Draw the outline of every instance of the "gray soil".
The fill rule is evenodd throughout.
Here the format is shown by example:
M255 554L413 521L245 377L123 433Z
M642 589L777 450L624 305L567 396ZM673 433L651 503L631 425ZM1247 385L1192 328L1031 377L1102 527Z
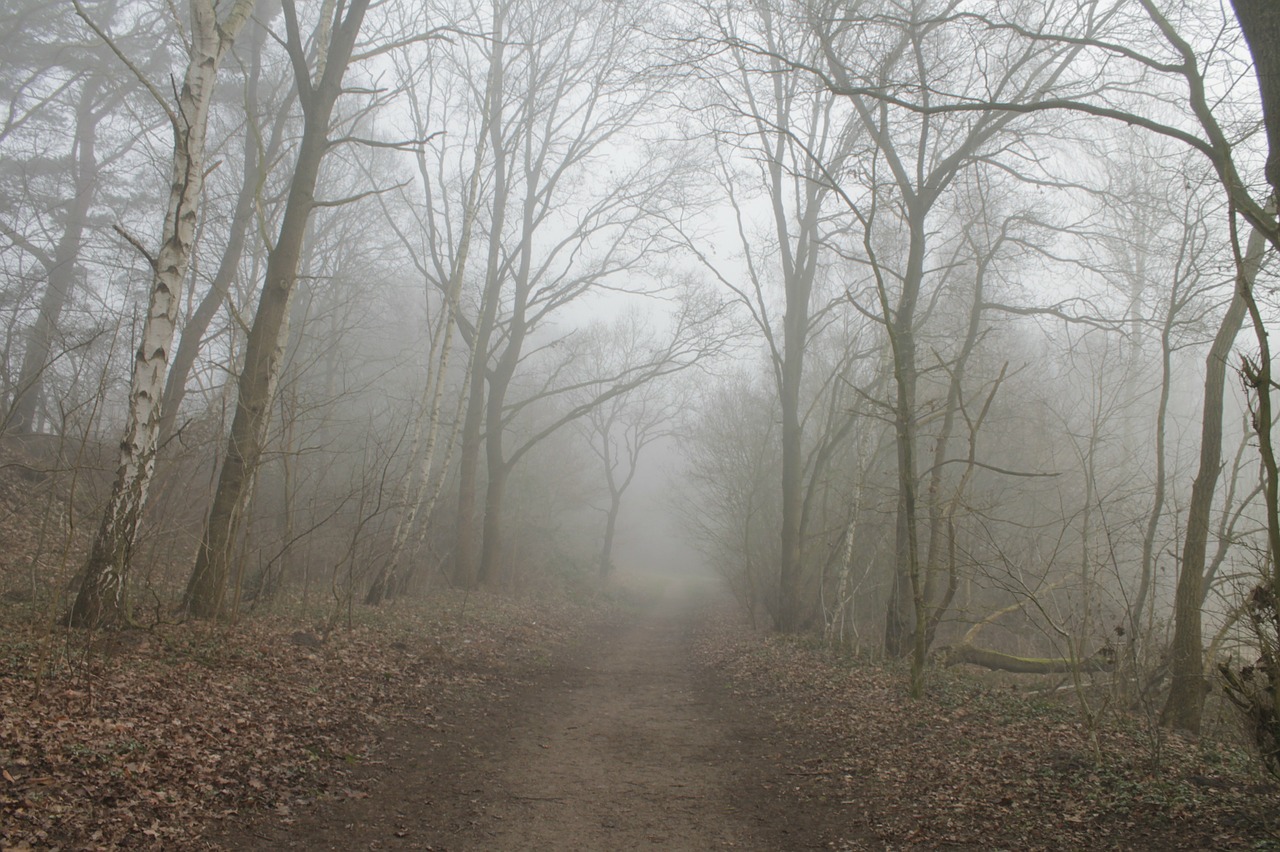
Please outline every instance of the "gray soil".
M831 808L805 795L788 769L798 762L765 717L742 706L715 675L692 660L691 645L699 607L670 596L603 633L503 695L461 709L453 729L424 730L407 727L387 732L378 762L362 769L367 793L318 803L311 811L285 820L261 819L217 840L223 848L486 850L779 850L825 848L821 840Z

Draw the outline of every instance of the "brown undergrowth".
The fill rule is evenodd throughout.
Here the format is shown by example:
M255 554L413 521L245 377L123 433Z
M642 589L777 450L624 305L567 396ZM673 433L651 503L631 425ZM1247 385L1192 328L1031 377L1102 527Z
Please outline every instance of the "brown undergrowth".
M1280 793L1246 752L1232 745L1159 732L1159 750L1153 749L1152 730L1140 720L1114 716L1099 733L1102 760L1098 761L1077 711L1065 701L1027 696L959 671L931 671L928 695L918 702L908 698L906 668L835 658L821 648L775 637L753 637L728 616L710 621L697 646L700 659L758 712L771 715L785 731L791 750L778 758L789 763L797 794L839 803L844 836L830 838L833 848L1066 850L1087 849L1280 849Z
M354 626L324 634L283 619L257 618L230 629L196 624L101 636L27 629L16 611L0 613L8 628L0 637L0 849L187 849L210 821L268 808L287 820L291 811L319 797L361 797L347 778L375 746L378 731L404 718L432 728L469 700L500 689L504 671L535 667L610 611L606 601L520 600L484 595L443 594L423 603L402 603L358 614Z

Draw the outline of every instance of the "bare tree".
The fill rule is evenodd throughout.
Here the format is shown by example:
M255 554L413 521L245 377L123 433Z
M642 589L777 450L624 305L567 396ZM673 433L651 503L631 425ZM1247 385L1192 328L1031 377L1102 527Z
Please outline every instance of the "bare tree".
M841 225L829 222L833 197L829 174L841 172L859 134L829 94L790 70L782 55L815 60L820 55L817 40L783 10L768 1L740 11L733 3L704 8L711 46L698 61L707 86L718 180L734 219L733 236L741 255L729 261L717 257L692 235L685 241L698 259L736 299L763 336L780 405L781 491L780 544L776 597L768 596L776 628L787 633L802 630L814 611L814 601L802 599L805 577L804 529L805 479L806 352L840 296L815 289L833 258L825 253L824 241ZM755 187L768 219L754 221ZM748 45L763 44L763 61ZM736 264L745 264L745 281L740 280ZM781 306L775 301L774 290L781 289Z
M869 200L864 214L849 193L844 193L864 227L864 249L877 282L875 305L889 338L895 389L892 405L898 450L897 566L886 618L885 649L890 655L912 656L913 693L920 693L927 646L927 604L919 550L917 476L917 392L919 372L916 334L929 254L929 218L952 183L969 168L1019 144L1011 113L992 108L953 115L932 112L933 93L945 75L950 90L963 92L966 85L1007 95L1017 103L1034 103L1052 95L1065 78L1078 49L1053 45L1010 51L1004 44L990 52L970 82L955 77L955 51L968 51L939 24L956 11L956 2L922 2L882 10L873 5L838 3L813 9L813 23L823 51L820 78L847 98L877 149L888 178L873 191L887 198ZM906 238L906 254L899 269L890 271L873 238L875 224L896 211ZM877 35L877 52L869 57L855 45L865 42L866 29ZM923 103L923 111L899 106L902 102Z
M190 378L210 327L229 296L247 247L258 245L251 230L255 214L266 206L264 190L269 165L278 159L291 114L281 103L274 119L264 125L258 112L262 107L262 84L263 50L269 34L268 24L278 7L271 11L261 10L252 26L245 56L244 121L240 184L227 226L226 242L207 290L184 323L166 383L158 442L163 445L173 433Z
M484 583L496 579L504 545L503 509L503 487L521 460L546 439L613 400L689 369L721 352L728 338L722 305L691 286L684 291L675 311L655 340L633 359L620 363L598 365L583 378L581 368L591 344L585 340L569 340L557 347L564 350L562 357L545 366L546 371L532 389L501 407L495 407L492 393L486 411L486 458L490 488L486 491L484 543L479 579ZM559 410L543 422L535 422L508 447L501 438L518 424L524 413L559 403Z
M476 84L469 64L454 60L452 44L441 42L407 46L393 56L409 97L409 110L414 138L431 139L434 127L478 122L469 144L420 146L415 153L421 197L412 198L404 191L408 220L402 223L384 201L383 212L423 282L426 305L437 305L428 351L422 400L414 421L411 457L420 460L419 471L407 473L401 484L402 508L389 561L379 570L366 595L366 604L375 605L393 593L407 578L400 564L416 533L415 522L425 529L444 488L462 426L461 411L470 399L481 399L483 375L476 380L474 357L468 362L453 414L453 428L445 443L446 457L438 473L433 470L443 426L442 416L456 331L460 327L487 338L493 319L483 311L473 327L460 317L463 287L471 272L469 264L481 206L480 194L486 171L494 110L484 108L473 112L468 88ZM489 64L481 107L494 106L497 65ZM474 486L479 469L467 464L463 477Z
M32 245L28 249L44 269L47 279L34 322L30 327L12 402L0 426L0 431L33 432L36 428L37 413L42 402L44 373L50 365L59 337L60 316L70 300L76 273L76 267L98 186L101 164L97 149L98 123L120 104L123 93L120 89L104 91L106 80L102 74L91 71L84 76L76 106L73 149L74 171L71 198L64 214L64 228L51 253Z
M331 146L330 123L370 0L329 1L321 10L312 51L304 43L294 0L284 0L285 42L303 116L304 128L278 236L269 253L265 281L249 335L237 389L237 404L213 502L194 567L183 600L183 610L198 617L213 618L223 611L226 580L242 515L252 492L252 483L266 435L304 239L311 214L318 204L333 204L330 200L314 197L321 164Z
M59 410L86 391L75 387L72 376L97 357L93 340L116 323L111 310L88 318L73 309L106 295L111 288L109 269L122 262L114 256L135 250L113 233L106 241L98 236L101 223L114 217L116 226L136 227L125 218L129 211L163 204L150 187L127 183L119 178L144 157L150 136L165 118L144 101L149 96L129 75L114 79L105 69L116 61L103 41L85 28L70 4L42 4L19 0L0 13L0 41L7 59L0 80L0 144L5 164L0 173L4 215L0 217L0 246L5 246L1 302L14 325L4 331L0 385L0 432L56 431ZM112 30L116 45L139 63L139 69L158 78L164 53L151 48L157 40L165 41L168 22L153 5L125 11L117 3L95 4L94 11ZM126 124L114 119L126 108L138 119Z
M514 400L531 365L547 356L537 336L565 306L636 271L661 247L652 229L652 214L666 204L680 172L642 132L640 121L655 94L630 11L621 7L556 7L527 0L496 0L476 27L488 34L477 46L486 84L471 87L481 118L473 131L488 137L482 152L473 137L462 144L488 159L484 181L487 208L479 214L487 233L483 269L470 310L456 319L470 350L469 387L460 445L457 532L453 575L455 584L469 586L491 582L501 561L504 489L513 466L544 433L509 450L503 438L520 411L537 399L564 392L557 370L529 396ZM482 529L476 530L482 450L486 478ZM628 131L644 153L623 156L619 147ZM587 412L576 407L556 428ZM637 374L611 377L626 386ZM610 168L601 165L607 155L615 155Z
M688 491L680 496L684 527L746 610L753 624L762 612L770 617L776 609L780 509L777 486L780 463L777 435L778 412L775 388L744 372L728 376L696 396L696 403L681 424L682 447L688 466Z
M1232 296L1206 357L1199 463L1191 491L1174 604L1174 633L1170 650L1170 670L1171 686L1162 714L1164 722L1173 727L1194 732L1200 730L1205 691L1202 616L1205 593L1206 557L1213 500L1221 470L1222 439L1225 380L1230 353L1247 313L1246 293L1252 290L1263 259L1266 238L1256 229L1250 237L1245 261L1239 268Z
M254 0L236 0L220 14L214 0L191 0L190 29L185 40L189 58L175 106L161 93L163 89L144 76L135 62L120 50L109 34L93 21L77 0L73 0L78 13L148 90L167 115L174 135L171 185L158 253L145 253L154 275L134 367L128 420L121 442L120 460L113 489L82 576L81 588L70 615L73 625L92 626L118 623L128 618L125 586L132 550L154 467L162 397L181 293L194 238L206 168L205 147L208 119L219 67L254 7Z
M648 382L591 408L579 425L603 470L608 502L603 509L605 524L598 564L600 578L606 578L614 570L613 553L623 498L634 480L642 453L651 445L671 435L676 414L685 407L680 393L668 383ZM600 325L588 330L587 361L598 368L610 364L610 372L620 372L620 367L643 360L645 349L654 342L653 331L638 314L631 312L606 325Z

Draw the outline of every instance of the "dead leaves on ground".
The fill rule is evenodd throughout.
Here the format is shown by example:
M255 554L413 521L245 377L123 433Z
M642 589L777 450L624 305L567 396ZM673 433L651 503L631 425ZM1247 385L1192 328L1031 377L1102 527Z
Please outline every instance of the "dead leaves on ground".
M494 682L506 669L534 664L591 618L583 606L471 596L466 610L448 595L424 605L402 605L363 615L367 623L306 642L295 642L298 624L266 620L243 624L231 631L203 625L174 627L85 650L83 635L42 637L19 626L0 638L0 849L191 848L206 821L266 807L285 819L299 806L321 795L365 796L348 783L349 770L367 760L385 723L407 718L428 727L446 723L454 705L480 691L507 688Z
M55 633L53 647L34 632L14 628L0 638L0 849L198 849L203 824L266 808L286 822L303 805L321 796L366 797L352 769L376 760L378 730L401 719L444 729L460 723L468 701L500 696L513 677L554 658L554 651L600 618L599 606L473 598L463 616L459 599L442 598L430 606L399 606L365 616L367 623L323 636L291 622L255 621L228 632L195 624L101 643L88 655ZM840 660L798 642L756 638L728 619L711 623L697 647L701 662L753 711L777 718L787 745L775 758L792 794L836 811L833 848L1116 849L1277 848L1278 795L1236 750L1220 744L1190 742L1117 717L1099 731L1100 762L1075 709L1061 702L1035 701L951 672L935 672L928 698L912 703L905 693L905 671ZM42 659L48 661L38 691L34 677Z
M1194 743L1133 718L1113 717L1099 730L1100 763L1076 708L1062 701L1033 700L954 672L934 672L928 697L916 703L907 696L905 668L837 660L820 649L784 639L753 637L729 616L710 623L698 646L699 659L757 712L773 715L786 733L791 750L778 758L796 782L795 793L843 808L833 849L953 848L1031 850L1120 849L1280 849L1280 793L1256 772L1248 756L1232 746L1208 741Z

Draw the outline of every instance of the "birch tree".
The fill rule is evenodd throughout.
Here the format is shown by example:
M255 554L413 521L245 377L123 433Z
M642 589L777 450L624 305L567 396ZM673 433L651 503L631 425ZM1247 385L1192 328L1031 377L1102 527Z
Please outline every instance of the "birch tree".
M446 396L458 329L476 331L460 313L464 283L475 276L471 268L473 244L483 203L479 195L488 175L493 109L474 109L476 89L484 91L481 107L490 105L496 95L493 64L475 80L474 67L454 54L454 46L444 41L407 46L393 55L399 77L406 82L411 135L434 142L415 149L418 184L401 192L406 221L402 222L393 208L383 203L384 215L424 285L424 304L435 311L424 373L424 386L413 424L410 456L414 463L401 482L401 514L397 521L391 553L369 587L364 603L374 606L395 593L407 579L404 562L419 523L424 531L446 484L462 426L462 411L474 386L474 359L470 359L452 409L452 434L443 437ZM454 21L451 9L432 6L432 13L464 30L467 20ZM449 145L450 137L436 132L441 128L455 128L463 144ZM442 437L446 455L437 472L434 467ZM474 484L478 471L470 466L465 474Z
M81 579L80 589L71 611L70 622L80 626L116 625L128 619L126 583L133 547L154 468L162 400L183 283L191 254L206 169L205 152L208 120L219 67L253 9L254 0L235 0L221 11L213 0L190 0L188 33L184 34L188 60L175 105L162 93L169 85L153 83L94 20L78 0L73 0L77 13L141 82L166 114L174 136L171 180L158 251L145 253L153 272L149 301L134 362L127 417L114 484Z
M264 188L270 165L278 160L291 115L284 103L276 104L278 110L273 120L263 123L261 111L265 112L262 81L263 53L269 34L267 23L279 9L279 3L264 1L257 20L250 25L250 39L245 51L244 124L239 185L227 227L226 239L217 266L205 292L184 323L173 357L164 392L165 403L161 416L159 441L162 446L173 433L190 378L210 327L229 296L246 252L262 249L252 229L255 215L265 207Z

